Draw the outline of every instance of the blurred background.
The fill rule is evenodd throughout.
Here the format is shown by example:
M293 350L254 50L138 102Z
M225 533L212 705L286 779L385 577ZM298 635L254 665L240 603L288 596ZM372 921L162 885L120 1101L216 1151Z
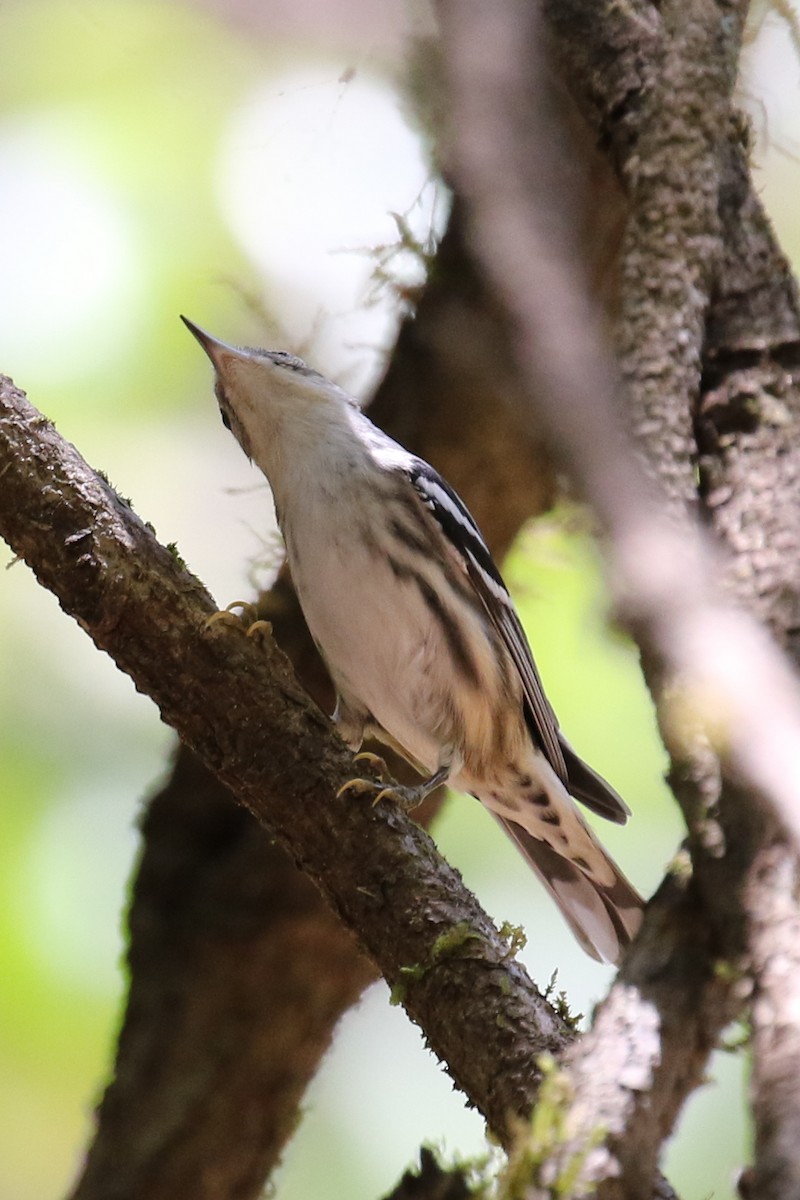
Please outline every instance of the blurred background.
M422 243L444 226L448 203L399 87L407 38L430 28L423 2L152 3L121 0L7 0L0 8L0 370L8 374L181 554L222 606L266 584L279 559L267 488L220 425L207 362L178 320L179 311L232 342L292 346L361 397L380 373L399 315L396 291L375 277L380 260L402 284L420 281L414 253L391 254L400 213ZM128 882L137 851L136 815L166 769L173 738L144 699L0 544L0 730L0 1200L45 1200L63 1195L78 1168L110 1062L125 987L123 926ZM642 890L652 890L680 839L680 824L661 778L665 764L633 649L606 628L602 579L595 551L574 513L538 522L523 533L506 568L554 706L572 742L627 797L636 814L627 830L605 830L606 841ZM381 984L347 1018L307 1101L305 1118L276 1181L283 1200L323 1194L330 1200L365 1200L389 1189L426 1139L459 1156L482 1151L483 1129ZM555 969L574 1011L590 1013L610 974L582 955L514 852L474 802L457 797L433 832L493 917L525 926L529 943L522 956L542 987ZM753 119L759 185L786 251L800 257L800 65L786 22L766 7L756 11L742 69L741 96ZM665 1167L684 1199L733 1196L733 1174L747 1157L744 1056L719 1053L707 1084L688 1106Z

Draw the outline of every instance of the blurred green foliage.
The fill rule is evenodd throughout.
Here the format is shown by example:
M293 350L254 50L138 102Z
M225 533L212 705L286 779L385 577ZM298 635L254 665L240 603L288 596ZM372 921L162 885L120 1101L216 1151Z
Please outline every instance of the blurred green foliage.
M225 602L249 591L250 566L268 542L269 504L265 490L218 427L206 366L176 320L182 310L225 336L256 341L260 305L282 311L289 291L253 261L220 204L220 150L238 110L258 86L301 59L299 46L273 38L261 42L189 5L108 1L29 0L0 7L3 71L0 95L0 248L5 276L0 308L0 369L9 374L156 527ZM137 808L166 766L171 739L152 707L105 661L19 563L3 573L0 591L0 1197L43 1200L63 1194L79 1164L108 1066L125 985L122 959L125 888L135 857ZM572 741L629 799L636 815L629 828L603 833L639 886L653 888L680 838L680 824L661 780L664 763L632 647L607 629L601 576L591 540L564 521L542 523L523 537L506 567L553 703ZM344 1020L341 1035L309 1097L309 1112L280 1172L279 1193L286 1198L371 1196L389 1188L422 1140L440 1136L449 1148L476 1153L483 1131L380 987ZM457 796L436 830L440 843L496 918L525 926L529 940L523 957L539 982L546 981L556 964L574 1010L590 1012L608 976L583 958L511 849L476 804ZM690 1107L668 1165L683 1197L732 1196L731 1174L746 1158L741 1057L716 1064L716 1081ZM779 166L772 205L787 241L796 243L796 162L781 152L781 131L762 153ZM321 38L303 51L340 83L349 62Z

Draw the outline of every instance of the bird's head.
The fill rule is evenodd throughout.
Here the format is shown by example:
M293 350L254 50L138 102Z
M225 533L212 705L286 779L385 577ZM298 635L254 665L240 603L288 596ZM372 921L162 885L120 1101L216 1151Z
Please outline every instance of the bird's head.
M328 420L333 419L331 410L355 404L351 397L299 358L285 351L235 347L216 338L182 316L182 320L210 358L216 374L215 391L223 422L234 435L248 457L265 469L286 436L287 428L300 435L305 427L312 433L326 424L320 420L321 409L326 409Z

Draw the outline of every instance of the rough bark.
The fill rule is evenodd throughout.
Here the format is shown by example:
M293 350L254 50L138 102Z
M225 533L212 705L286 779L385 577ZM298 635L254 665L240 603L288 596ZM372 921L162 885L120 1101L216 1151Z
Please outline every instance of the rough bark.
M131 981L117 1050L115 1076L103 1098L91 1150L73 1195L80 1197L256 1197L294 1127L297 1106L329 1043L334 1022L375 972L307 876L297 870L289 856L191 753L182 749L169 783L150 803L142 827L144 847L129 916Z
M735 128L733 120L722 121L735 60L735 22L727 5L662 6L663 30L651 15L634 32L645 37L651 58L636 76L643 98L627 77L617 162L631 189L634 212L626 245L635 258L624 270L623 314L639 303L645 308L648 336L629 341L627 377L632 398L630 426L642 433L651 472L671 498L679 533L669 527L637 469L615 415L615 381L596 338L595 321L576 286L576 256L553 204L563 175L539 82L544 78L530 6L510 2L487 9L442 3L453 100L453 175L468 202L473 242L517 332L517 353L551 430L606 525L624 611L643 647L673 755L673 778L691 828L695 876L682 903L649 910L641 936L591 1031L568 1055L569 1135L533 1173L530 1195L557 1193L568 1170L604 1197L639 1196L651 1186L659 1149L687 1092L696 1085L718 1032L747 996L748 984L739 982L752 914L747 899L779 822L788 830L796 853L798 784L792 749L800 710L796 685L767 642L715 593L708 570L713 557L681 518L674 498L690 499L693 402L699 390L706 309L723 260L716 202L727 159L719 135ZM694 62L685 63L686 41L718 51L729 38L727 58L709 78L716 85L715 122L697 124ZM695 754L697 727L725 760L726 777L719 795L714 765ZM664 706L663 667L680 682L693 713ZM780 696L795 730L787 739L758 709ZM643 12L641 7L610 22L609 60ZM673 155L697 184L676 204ZM678 919L699 904L705 946L700 945L697 923ZM792 513L797 531L798 496L784 491L784 514ZM532 287L521 264L537 262L539 277ZM648 123L645 137L631 114ZM647 98L661 95L657 112Z
M471 1190L464 1171L457 1167L451 1170L446 1170L439 1165L433 1153L424 1146L420 1152L420 1171L409 1171L404 1174L397 1186L384 1200L468 1200L472 1195L477 1197L479 1193Z
M754 188L747 166L749 138L746 122L736 112L728 116L719 163L719 216L723 248L706 314L699 402L694 411L699 508L725 549L722 572L731 594L763 622L797 665L800 593L800 454L800 391L797 368L800 361L800 326L796 284ZM756 1127L756 1166L747 1176L748 1194L773 1197L792 1193L781 1188L797 1174L794 1114L800 1104L800 1023L787 1002L781 969L770 965L798 960L797 922L788 916L796 910L798 889L796 858L790 847L755 818L732 830L727 805L725 835L708 820L702 833L717 849L739 847L739 862L729 878L723 860L709 860L705 886L716 899L739 897L734 878L750 878L744 905L751 916L747 939L758 1001L753 1006L754 1112ZM604 5L600 21L596 6L577 1L547 7L572 91L626 181L642 160L640 141L645 109L640 101L660 57L663 26L649 6L620 9ZM672 777L688 811L699 809L711 817L719 786L706 770L703 784L692 767L677 766ZM749 918L735 902L727 914L728 954L734 953ZM766 914L777 909L783 916L770 936ZM741 849L752 835L749 869L741 859ZM771 1015L777 1014L778 1034L772 1024Z
M752 1008L753 1058L752 1098L756 1135L754 1167L744 1175L743 1195L781 1199L800 1194L800 1117L797 1072L800 1049L798 1031L800 1008L800 914L797 903L798 881L797 862L780 840L762 850L751 878L748 908L750 915L750 947L755 985Z
M626 416L629 429L642 446L644 463L656 464L661 487L681 507L695 503L695 447L691 405L685 401L698 395L707 308L722 252L718 197L720 148L727 131L741 33L737 19L723 22L714 0L693 0L692 6L666 4L661 7L662 34L646 85L638 97L640 131L635 154L625 161L625 175L631 211L622 249L622 299L618 331L618 364L627 392Z

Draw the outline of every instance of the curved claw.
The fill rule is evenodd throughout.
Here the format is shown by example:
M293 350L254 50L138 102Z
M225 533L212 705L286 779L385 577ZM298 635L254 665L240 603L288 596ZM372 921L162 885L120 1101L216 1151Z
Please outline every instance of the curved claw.
M373 807L377 805L381 800L388 799L396 803L401 807L405 807L403 793L404 789L400 788L395 785L382 788L375 797L372 803Z
M205 629L219 623L242 629L246 620L246 631L249 636L254 629L259 630L266 626L270 635L272 631L272 625L266 621L259 620L256 606L249 602L236 600L232 602L223 609L214 613L205 620ZM241 614L237 615L233 610L241 608Z
M204 621L204 628L208 629L217 624L222 624L234 627L241 628L241 623L240 619L226 609L215 612Z
M391 778L391 774L384 759L378 755L368 751L361 751L354 756L353 762L368 762L376 772L381 781L385 782Z
M249 625L251 626L258 621L258 612L257 608L252 602L236 600L226 606L224 611L232 613L234 609L241 608L241 620L247 619Z
M357 777L345 782L339 789L336 794L337 799L348 791L353 791L359 794L376 791L376 782Z
M246 632L246 637L253 637L262 633L266 636L272 636L273 630L272 623L264 619L257 619L250 624Z
M371 792L375 793L372 802L373 807L386 798L406 812L410 812L424 800L431 790L430 780L417 787L400 785L394 781L383 758L368 751L363 751L354 756L354 762L365 761L371 764L380 778L380 783L361 778L354 778L343 785L337 793L337 798L341 797L346 791L351 790L361 795ZM434 779L434 786L441 781Z

